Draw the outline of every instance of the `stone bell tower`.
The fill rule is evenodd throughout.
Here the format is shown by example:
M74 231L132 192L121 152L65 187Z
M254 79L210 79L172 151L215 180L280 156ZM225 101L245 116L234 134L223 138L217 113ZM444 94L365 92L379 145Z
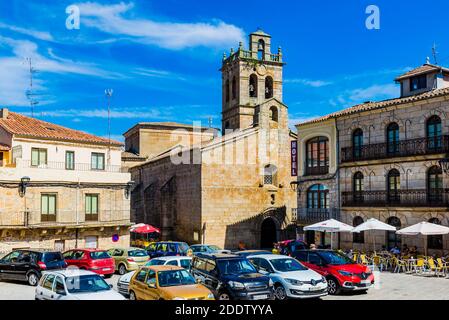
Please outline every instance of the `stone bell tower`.
M230 56L224 54L221 71L222 73L222 129L223 135L228 130L244 129L258 124L258 120L257 107L271 99L275 99L282 103L282 76L284 63L282 59L282 52L280 46L276 54L271 52L271 36L259 29L255 32L250 34L249 39L249 49L245 49L241 41L238 50L231 49Z

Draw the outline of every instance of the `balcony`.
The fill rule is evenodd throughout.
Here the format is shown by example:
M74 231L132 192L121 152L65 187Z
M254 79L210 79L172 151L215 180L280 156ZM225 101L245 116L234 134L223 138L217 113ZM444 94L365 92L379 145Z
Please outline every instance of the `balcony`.
M340 220L340 210L336 208L292 208L292 221L298 224L311 224L331 219Z
M449 152L449 135L445 135L434 138L420 138L407 140L403 140L393 144L383 143L371 144L362 146L359 148L350 147L342 148L341 153L341 159L342 163L349 162L384 159L398 157L416 156L423 155L440 154Z
M258 60L258 54L259 53L246 50L240 48L237 52L233 53L227 58L222 63L226 64L236 60L238 58L248 59L253 60ZM265 55L265 59L267 59L263 61L282 63L282 54L278 53L279 54L274 54L270 53Z
M329 173L329 167L327 166L308 167L307 167L306 165L305 172L305 176L309 176L324 175Z
M430 191L425 189L413 189L411 190L399 190L394 192L382 191L343 192L342 193L342 206L345 207L444 207L444 208L449 206L449 189L438 189Z
M72 169L68 169L65 162L48 162L45 164L36 165L32 165L31 160L21 160L20 162L22 168L30 168L45 169L56 170L79 171L88 171L103 172L120 173L127 172L126 168L119 165L105 165L103 169L94 169L90 163L75 163Z

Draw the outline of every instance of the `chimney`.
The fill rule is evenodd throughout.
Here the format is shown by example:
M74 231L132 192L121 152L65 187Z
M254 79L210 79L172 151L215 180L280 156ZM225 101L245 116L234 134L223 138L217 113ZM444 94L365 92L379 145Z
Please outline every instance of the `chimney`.
M7 108L2 108L0 111L0 119L7 119L9 112Z

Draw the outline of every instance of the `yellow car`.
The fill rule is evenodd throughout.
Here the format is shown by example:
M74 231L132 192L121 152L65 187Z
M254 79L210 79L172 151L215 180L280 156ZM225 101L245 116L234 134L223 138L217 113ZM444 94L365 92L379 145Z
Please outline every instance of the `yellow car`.
M115 248L108 250L109 255L114 259L115 263L115 269L120 275L124 275L126 273L130 271L134 271L145 264L150 258L146 250L138 248L132 247L127 248Z
M178 266L162 265L141 267L131 279L129 287L129 296L130 300L215 300L213 293L203 285L198 283L188 271Z

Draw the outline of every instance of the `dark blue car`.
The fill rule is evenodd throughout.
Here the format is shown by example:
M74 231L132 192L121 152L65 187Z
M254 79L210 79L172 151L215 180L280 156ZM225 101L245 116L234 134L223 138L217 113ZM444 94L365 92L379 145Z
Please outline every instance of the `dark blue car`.
M168 256L186 256L189 250L189 246L184 242L178 242L167 241L163 242L154 243L147 247L146 249L151 259L154 258Z

